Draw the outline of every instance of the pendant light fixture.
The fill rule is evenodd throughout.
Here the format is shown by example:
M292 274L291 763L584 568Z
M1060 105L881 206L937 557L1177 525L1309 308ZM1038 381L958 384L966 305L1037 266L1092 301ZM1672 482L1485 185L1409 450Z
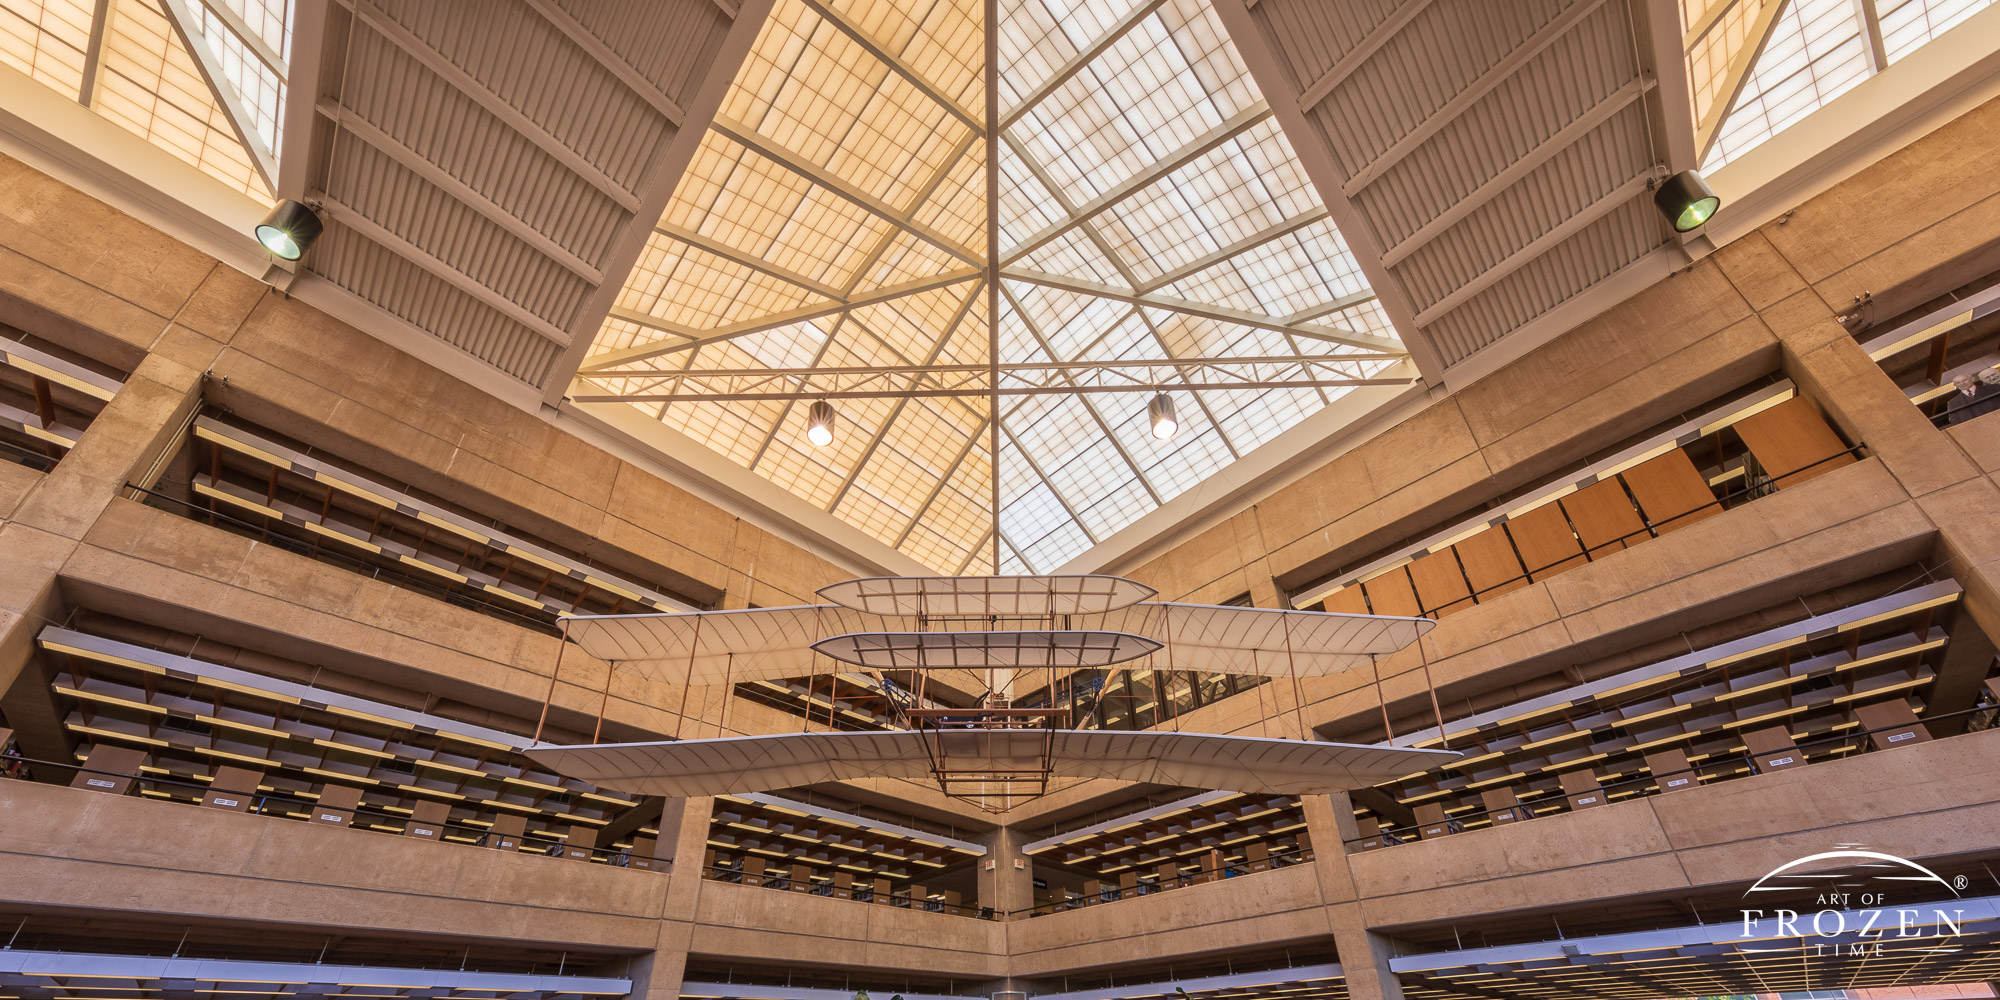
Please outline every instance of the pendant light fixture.
M824 447L830 444L834 438L833 425L835 411L831 404L823 399L812 403L808 410L807 421L807 438L815 446Z
M1148 403L1147 410L1153 436L1157 439L1165 440L1173 437L1179 428L1174 399L1167 394L1162 392L1155 395Z

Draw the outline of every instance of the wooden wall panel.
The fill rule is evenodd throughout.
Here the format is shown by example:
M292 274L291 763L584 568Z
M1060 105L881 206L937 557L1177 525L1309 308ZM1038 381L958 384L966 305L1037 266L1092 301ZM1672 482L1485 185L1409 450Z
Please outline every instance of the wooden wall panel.
M1532 570L1531 579L1539 581L1583 563L1582 550L1559 505L1551 503L1506 521L1505 525L1524 563Z
M1398 567L1364 583L1374 614L1415 617L1421 613L1410 579L1404 567Z
M1719 513L1722 509L1711 505L1715 496L1685 451L1678 448L1625 471L1621 475L1648 520L1663 534Z
M1448 548L1413 561L1408 568L1416 592L1425 610L1448 614L1471 606L1471 592L1452 549Z
M1369 610L1366 604L1362 586L1350 585L1328 596L1323 602L1323 610L1334 613L1355 614L1368 614Z
M1733 426L1751 452L1780 488L1797 484L1855 462L1853 454L1841 454L1847 447L1827 424L1810 400L1795 397L1738 422Z
M1643 523L1621 483L1614 477L1584 488L1560 501L1568 515L1576 534L1595 558L1650 539Z
M1471 585L1482 601L1528 585L1524 570L1505 530L1499 527L1492 527L1462 540L1454 546Z

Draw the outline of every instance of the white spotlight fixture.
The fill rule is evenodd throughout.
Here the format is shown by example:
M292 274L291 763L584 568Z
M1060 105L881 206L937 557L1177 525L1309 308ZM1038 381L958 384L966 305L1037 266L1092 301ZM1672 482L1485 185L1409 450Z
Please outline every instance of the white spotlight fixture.
M834 438L833 427L835 412L831 404L824 400L812 402L807 415L807 438L815 446L824 447L830 444Z
M1179 427L1174 400L1167 394L1162 392L1155 395L1148 403L1147 411L1154 438L1164 440L1173 437Z

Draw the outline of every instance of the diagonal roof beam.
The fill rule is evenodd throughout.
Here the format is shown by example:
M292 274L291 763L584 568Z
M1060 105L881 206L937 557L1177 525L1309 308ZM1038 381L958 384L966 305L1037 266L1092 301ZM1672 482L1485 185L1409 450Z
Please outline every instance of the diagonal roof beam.
M662 221L654 227L654 232L755 271L800 287L835 301L845 302L848 296L843 290L835 288L699 233L666 223Z
M1729 64L1723 83L1716 93L1707 110L1696 124L1694 146L1697 162L1705 160L1719 134L1729 112L1739 97L1757 61L1774 32L1777 22L1787 8L1787 0L1768 0L1749 30L1748 34Z
M1323 206L1293 216L1136 286L1139 292L1151 292L1170 285L1222 263L1232 258L1328 218L1330 214Z
M373 0L352 0L353 13L375 33L405 53L491 114L628 212L637 212L640 200L635 194L475 78L446 58L375 5Z
M1282 322L1289 326L1301 324L1357 306L1376 299L1378 294L1372 289L1366 289L1297 312L1283 318Z
M1132 474L1142 485L1156 506L1164 502L1158 491L1102 416L1088 399L1080 399L1080 404L1088 411L1103 437L1111 443ZM1022 324L1045 354L1052 359L1059 357L1044 335L1011 292L1003 288L1003 293ZM1061 377L1074 387L1075 379L1065 372ZM1056 492L1054 484L1048 483L1051 493Z
M1669 174L1696 168L1692 103L1686 54L1680 31L1680 0L1637 0L1633 28L1638 37L1642 62L1658 84L1648 97L1648 118L1665 161L1664 166Z
M887 433L909 403L909 396L899 399L873 435L826 509L830 512L836 509L857 480L863 468L886 437ZM952 319L945 327L922 362L924 366L933 365L953 335L969 314L988 283L982 279L975 283Z
M939 187L945 182L961 160L981 137L980 133L968 132L935 172L915 194L908 211L902 214L905 220L913 219ZM901 230L892 227L881 235L855 268L841 292L843 298L850 296L888 250Z
M1291 95L1299 94L1299 84L1288 66L1274 50L1270 32L1253 11L1235 3L1219 3L1212 6L1261 92L1276 99L1273 113L1324 204L1388 317L1408 343L1407 350L1425 379L1437 385L1443 379L1444 367L1437 353L1415 322L1415 309L1404 286L1380 259L1381 239L1354 204L1341 194L1342 172L1327 135Z
M213 0L202 0L202 6L211 14L222 21L255 56L283 80L289 80L289 67L284 54L277 52L263 37L261 33L251 28L236 11L227 4Z
M1345 182L1343 192L1351 199L1455 120L1464 114L1534 58L1604 4L1607 0L1576 0L1568 8L1540 28L1448 101Z
M1030 468L1088 540L1094 545L1100 540L1083 521L1078 513L1061 493L1055 489L1048 475L1001 420L996 416L995 423L1000 435L1013 445L1014 450ZM999 474L999 457L996 453L994 460L994 474L997 480ZM995 531L999 532L999 511L995 508ZM1022 548L1009 541L1009 545L1018 553L1022 553Z
M1204 133L1191 142L1079 208L1066 219L1053 224L1002 254L1001 262L1005 264L1014 262L1124 200L1184 167L1271 117L1272 111L1268 103L1261 100Z
M1391 267L1407 258L1437 236L1464 219L1561 152L1569 149L1586 135L1645 95L1654 82L1643 76L1629 82L1601 100L1589 110L1559 130L1401 241L1383 252L1382 261Z
M1079 280L1022 268L1002 268L1001 275L1006 278L1186 315L1355 347L1370 351L1406 353L1405 345L1391 339L1348 331L1337 331L1314 327L1290 325L1259 314L1163 296L1156 293L1138 293L1099 283Z
M1098 38L1059 67L1054 74L1025 96L1021 102L1001 116L1000 127L1004 130L1031 111L1109 49L1164 4L1166 0L1147 0L1132 9Z
M733 19L703 76L693 91L683 120L640 182L641 193L632 216L625 221L603 262L602 275L592 295L578 310L570 325L573 336L569 346L554 364L543 388L543 404L555 406L569 390L578 370L622 292L625 278L637 263L680 180L705 139L707 122L715 115L769 15L775 0L747 0L722 8Z
M990 415L975 428L958 454L946 471L933 486L910 521L898 536L893 547L899 548L908 538L978 444L992 418ZM976 554L981 545L972 546L972 552ZM986 541L982 536L980 543Z
M1003 133L1008 144L1014 150L1016 157L1057 203L1065 215L1075 215L1076 207L1032 154L1010 133ZM1081 229L1127 284L1137 289L1139 281L1129 265L1104 236L1094 220L1082 224ZM1165 353L1172 354L1150 316L1136 305L1131 308L1131 315L1136 315ZM1203 396L1197 394L1194 398L1205 419L1219 427L1214 415ZM1093 349L1118 324L1113 324L1100 332L1085 350ZM1225 434L1218 434L1233 457L1241 457ZM1016 303L1017 312L1022 312L1024 325L1028 319ZM1147 489L1151 492L1151 484L1147 483ZM1048 349L1045 341L1042 349Z
M304 199L315 152L312 147L322 79L337 74L340 68L326 66L324 49L332 4L327 0L295 0L290 27L292 40L285 95L280 121L285 138L279 157L277 195L281 198Z
M225 73L212 47L204 40L199 21L185 0L161 0L169 22L195 62L204 81L223 110L233 132L246 151L268 190L275 192L278 188L279 170L275 155L256 130L253 117Z
M77 102L87 108L94 108L95 91L101 74L101 67L110 8L110 0L94 0L89 33L86 43ZM315 0L298 0L300 11ZM295 12L295 18L303 15Z
M1305 88L1298 101L1299 110L1307 111L1317 106L1343 81L1378 51L1386 42L1397 34L1430 4L1433 0L1405 0L1390 15L1372 29L1356 46L1345 53L1317 79Z
M975 268L962 268L933 277L872 290L856 296L847 302L833 302L804 307L708 331L688 342L670 345L648 344L612 352L591 359L580 368L587 372L599 372L632 362L695 349L753 334L774 330L864 306L917 294L982 276L983 272ZM631 321L684 337L686 331L651 318Z
M823 168L801 161L796 154L759 133L747 124L719 114L713 119L713 128L731 140L863 210L971 265L980 266L984 264L974 253L960 246L929 227L903 218L903 214L879 199L862 191Z
M814 11L820 18L863 49L892 72L901 77L931 101L976 132L984 133L984 123L939 90L899 56L888 51L871 36L821 0L801 0L805 5Z
M602 65L630 90L649 104L676 128L680 128L688 117L687 112L629 63L551 0L525 0L528 6L593 59Z

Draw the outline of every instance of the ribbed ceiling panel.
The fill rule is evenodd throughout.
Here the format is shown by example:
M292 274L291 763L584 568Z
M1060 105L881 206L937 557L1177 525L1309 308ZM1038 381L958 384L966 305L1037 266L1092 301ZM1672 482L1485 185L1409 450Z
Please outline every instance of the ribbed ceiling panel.
M314 250L314 270L319 276L367 301L376 303L401 319L529 384L541 384L561 347L408 260L355 233L335 220L330 222Z
M1512 331L1649 253L1659 245L1659 220L1648 199L1638 198L1621 203L1613 212L1515 270L1424 329L1448 364L1455 364L1498 339L1495 331Z
M1346 197L1383 252L1380 262L1445 367L1456 364L1660 246L1670 237L1649 206L1647 185L1661 158L1645 110L1641 55L1632 31L1636 0L1406 0L1396 3L1328 3L1321 0L1263 0L1251 11L1314 133L1318 155L1306 161L1323 195Z
M557 328L566 328L595 286L580 275L506 230L500 223L420 178L375 148L349 141L333 151L327 196L342 207L353 210L486 287L515 289L514 302Z
M552 136L605 173L627 192L634 192L672 126L639 95L623 84L609 67L593 59L540 14L521 3L483 3L471 17L465 7L433 0L378 0L394 20Z
M618 283L647 244L656 217L636 218L640 205L663 203L679 172L660 165L683 162L706 121L683 130L683 119L714 70L714 63L731 28L731 16L711 0L603 0L565 5L554 0L484 0L476 5L414 0L357 0L329 6L327 68L319 80L323 126L314 130L308 196L323 198L335 232L307 262L311 272L524 382L542 389L567 342L601 327Z
M415 154L580 257L595 262L605 254L625 213L612 198L595 188L524 135L514 131L469 96L401 50L364 27L357 28L341 103Z
M608 2L604 0L553 0L558 7L667 96L685 109L692 101L695 89L710 69L714 55L730 25L713 3Z

